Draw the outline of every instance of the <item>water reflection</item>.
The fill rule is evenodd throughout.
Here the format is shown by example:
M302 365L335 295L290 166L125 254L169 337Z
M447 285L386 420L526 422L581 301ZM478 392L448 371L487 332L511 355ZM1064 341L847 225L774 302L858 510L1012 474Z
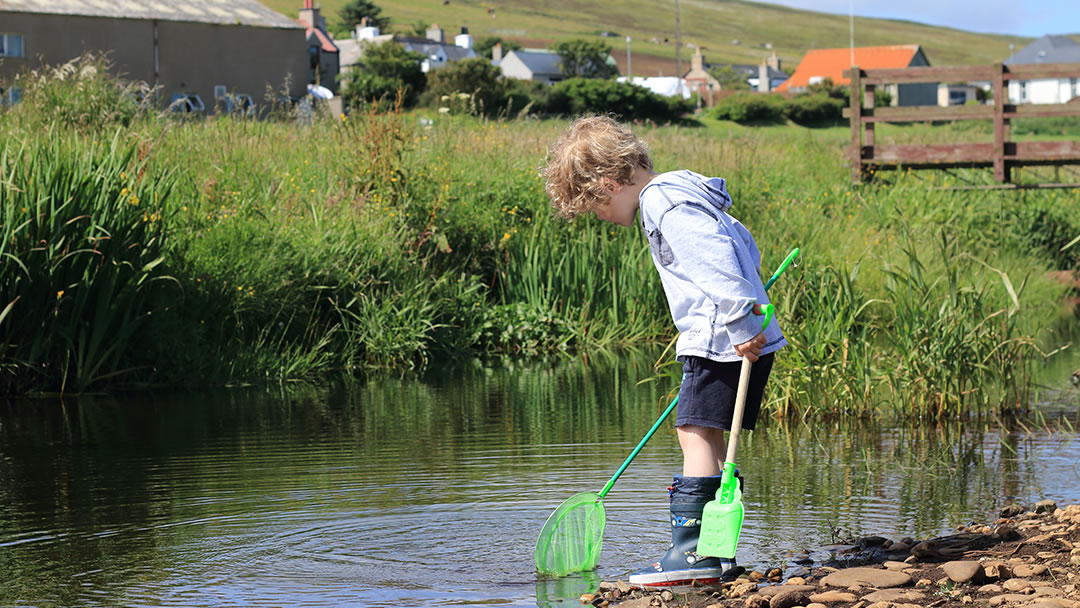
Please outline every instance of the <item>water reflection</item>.
M344 606L576 604L578 595L655 559L667 547L666 487L680 460L672 429L659 432L605 499L608 523L599 572L561 579L537 580L531 566L532 544L547 515L567 497L581 491L599 491L666 404L664 383L636 385L651 374L648 357L630 361L489 367L477 364L427 376L242 390L24 401L0 405L0 581L0 604L131 605L281 605ZM741 441L740 464L747 478L747 516L738 557L748 567L784 565L788 550L817 549L839 535L927 536L993 513L1006 499L1080 501L1079 446L1052 418L1037 424L927 426L889 429L864 421L780 425L770 420Z

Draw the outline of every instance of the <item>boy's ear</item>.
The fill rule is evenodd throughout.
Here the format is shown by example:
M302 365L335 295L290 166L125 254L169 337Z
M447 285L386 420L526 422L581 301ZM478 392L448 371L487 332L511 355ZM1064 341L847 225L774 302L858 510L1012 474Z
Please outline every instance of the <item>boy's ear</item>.
M611 196L617 194L621 191L622 185L617 183L616 181L607 177L603 177L602 181L604 189L610 197Z

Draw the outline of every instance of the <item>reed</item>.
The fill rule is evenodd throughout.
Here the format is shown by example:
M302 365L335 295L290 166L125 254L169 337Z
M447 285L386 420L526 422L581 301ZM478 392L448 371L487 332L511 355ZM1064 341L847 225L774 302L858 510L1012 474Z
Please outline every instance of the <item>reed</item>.
M0 113L2 242L0 246L0 366L9 390L81 390L118 383L229 384L317 376L339 370L424 367L442 356L493 354L617 356L628 348L659 349L674 337L669 313L642 235L585 218L569 224L553 218L536 173L546 145L565 127L564 121L500 120L391 111L253 121L225 117L186 122L146 112L102 123L72 120L38 102ZM1025 407L1042 354L1064 346L1068 319L1051 306L1068 290L1048 278L1048 271L1075 269L1080 222L1070 212L1074 191L976 194L937 189L977 175L893 172L858 190L849 185L842 149L850 135L845 129L754 128L705 121L699 126L634 127L651 146L658 170L684 168L727 177L735 214L756 236L767 275L794 245L804 249L805 263L787 273L770 294L790 344L777 360L766 409L779 418L884 414L914 419L1009 413ZM124 90L89 71L86 82L71 77L38 83L58 99L88 91ZM935 141L942 133L923 127L887 133L905 141Z

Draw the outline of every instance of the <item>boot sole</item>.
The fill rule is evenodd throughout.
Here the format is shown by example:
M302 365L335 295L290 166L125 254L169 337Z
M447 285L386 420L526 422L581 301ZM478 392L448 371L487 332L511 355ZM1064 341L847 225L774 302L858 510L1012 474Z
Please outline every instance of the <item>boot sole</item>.
M670 586L690 584L694 582L703 583L713 583L718 582L726 575L722 568L701 569L651 573L629 576L629 583L644 586Z

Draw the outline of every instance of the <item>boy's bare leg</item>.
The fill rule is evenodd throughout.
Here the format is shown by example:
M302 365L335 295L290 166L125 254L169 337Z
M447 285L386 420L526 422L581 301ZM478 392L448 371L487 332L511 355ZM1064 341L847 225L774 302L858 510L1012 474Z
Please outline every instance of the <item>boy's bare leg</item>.
M678 436L684 457L683 476L688 477L707 477L721 474L726 451L725 431L717 428L688 425L677 427Z

